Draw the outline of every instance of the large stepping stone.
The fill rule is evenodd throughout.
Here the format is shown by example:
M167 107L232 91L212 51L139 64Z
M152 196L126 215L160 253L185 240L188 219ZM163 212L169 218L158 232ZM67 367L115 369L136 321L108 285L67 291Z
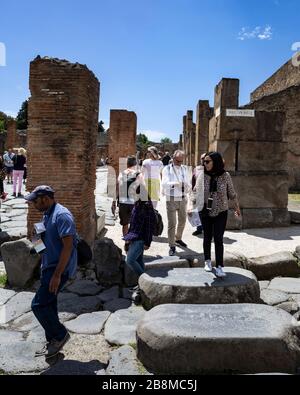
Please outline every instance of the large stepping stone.
M16 292L12 290L4 289L0 288L0 305L3 305L16 294Z
M142 303L145 308L148 309L161 304L174 303L191 304L256 303L260 303L260 292L259 285L254 274L243 269L230 267L225 269L227 276L223 279L216 278L214 274L205 272L203 268L196 268L154 269L149 271L141 276L139 280L139 284L141 289Z
M103 287L92 281L84 280L78 280L80 281L76 281L66 288L69 292L77 294L80 296L94 296L100 293L103 289Z
M27 312L31 310L31 303L33 298L35 294L30 292L20 292L14 296L4 305L0 306L0 325L5 324L17 318Z
M268 288L269 289L277 290L288 293L300 294L300 278L274 278L276 279L272 280Z
M159 374L211 374L238 373L269 373L278 372L295 374L300 364L300 328L290 314L282 310L270 306L254 304L205 305L160 305L145 314L144 318L139 323L137 329L137 356L147 370Z
M81 334L87 334L92 335L100 333L105 323L110 315L110 312L106 311L97 312L84 314L83 314L73 320L69 321L65 323L65 327L69 330L74 333Z
M253 272L259 280L271 280L276 277L282 276L283 277L295 277L300 276L300 268L298 264L297 258L290 252L280 252L274 254L262 257L252 259L247 261L247 269Z
M136 343L136 330L138 322L144 317L145 311L140 307L131 307L130 309L117 311L116 313L112 314L106 323L105 328L104 335L107 342L113 345L123 345Z

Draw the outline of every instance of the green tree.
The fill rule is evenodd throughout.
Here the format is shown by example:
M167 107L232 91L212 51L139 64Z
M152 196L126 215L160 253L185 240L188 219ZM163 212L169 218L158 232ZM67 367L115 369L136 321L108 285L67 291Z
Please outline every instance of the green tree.
M137 135L137 144L139 144L143 146L145 146L149 144L149 140L147 136L144 134L141 133Z
M17 123L17 128L21 130L24 130L28 128L28 100L27 100L23 102L20 110L19 111L16 119Z
M161 139L161 143L164 144L172 143L172 140L170 138L166 137Z
M104 125L104 122L101 120L98 124L98 132L101 133L105 133L106 131L103 125Z
M0 132L4 131L5 129L5 121L0 119Z

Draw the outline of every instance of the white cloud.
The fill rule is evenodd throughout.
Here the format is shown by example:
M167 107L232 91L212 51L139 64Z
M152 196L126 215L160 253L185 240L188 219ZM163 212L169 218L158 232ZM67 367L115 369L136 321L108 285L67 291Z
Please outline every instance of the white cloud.
M244 41L248 39L271 40L273 35L272 27L270 25L266 25L265 27L258 26L253 29L254 30L249 30L249 28L245 27L242 28L238 35L238 39L242 41Z
M4 113L9 116L15 118L17 117L18 112L9 110L3 110Z
M144 130L140 132L144 134L148 137L148 139L151 141L156 142L160 142L161 139L167 137L166 133L164 133L159 131L145 130Z

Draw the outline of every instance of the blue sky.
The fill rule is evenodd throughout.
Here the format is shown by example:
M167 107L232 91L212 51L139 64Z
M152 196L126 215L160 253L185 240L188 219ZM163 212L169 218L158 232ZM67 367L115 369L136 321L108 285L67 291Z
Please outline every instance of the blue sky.
M208 99L213 106L214 87L222 77L241 78L240 104L248 103L250 93L293 55L292 44L300 41L300 26L299 22L300 0L123 0L24 0L1 1L0 43L4 43L6 50L6 67L0 66L0 110L12 114L16 114L23 100L31 96L28 87L29 63L36 55L57 57L85 64L95 73L101 83L100 117L108 125L110 109L117 108L135 111L138 117L138 129L158 141L164 136L169 136L176 142L182 130L182 117L188 109L195 112L198 99Z

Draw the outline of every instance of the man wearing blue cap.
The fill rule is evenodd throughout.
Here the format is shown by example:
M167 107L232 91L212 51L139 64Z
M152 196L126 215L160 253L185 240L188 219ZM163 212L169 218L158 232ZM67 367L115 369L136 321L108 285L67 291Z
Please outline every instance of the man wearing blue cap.
M57 306L57 295L69 278L73 278L75 274L77 266L76 229L74 219L70 211L60 204L55 201L54 195L54 191L50 186L42 185L35 188L34 191L25 197L27 201L32 203L37 210L44 213L43 222L35 224L35 229L40 239L38 243L39 247L35 249L40 253L42 258L41 265L41 284L32 302L32 311L44 329L47 342L43 349L37 352L35 356L40 356L44 355L48 358L55 356L70 338L68 331L59 321Z

